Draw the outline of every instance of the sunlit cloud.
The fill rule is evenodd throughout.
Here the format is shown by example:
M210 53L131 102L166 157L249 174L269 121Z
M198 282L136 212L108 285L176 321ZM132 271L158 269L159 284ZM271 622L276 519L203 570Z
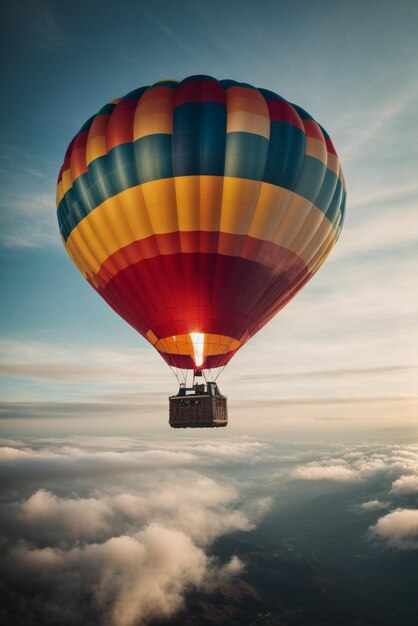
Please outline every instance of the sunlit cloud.
M24 581L36 576L35 589L48 605L48 613L57 619L70 621L72 616L67 614L67 607L69 603L75 619L83 619L83 603L88 602L88 610L98 612L104 622L112 626L132 626L170 617L183 608L185 592L189 590L212 590L243 570L243 565L236 556L223 566L210 559L189 537L178 531L153 524L131 536L116 536L99 545L95 543L63 550L59 548L32 549L22 546L12 551L4 563L15 569L9 573L19 576ZM78 582L74 585L74 576Z
M410 478L418 477L418 448L414 443L401 448L396 446L370 446L364 445L347 451L340 456L333 456L299 466L294 469L292 474L293 478L307 480L326 480L338 482L353 482L365 481L377 474L402 474L406 471L411 474ZM379 504L379 500L372 500L361 505L362 508L371 508ZM407 478L402 475L399 486L403 484L402 478ZM396 489L392 487L392 491L396 493ZM411 486L415 483L411 480ZM394 485L399 481L395 481Z
M400 508L378 519L377 523L369 529L376 536L387 541L389 545L401 549L418 549L418 509L404 509Z
M157 377L156 359L151 348L137 348L129 350L119 350L106 347L88 346L80 344L63 344L16 340L3 338L0 342L0 375L37 380L55 381L63 383L79 383L86 384L97 383L117 385L147 380L148 382Z
M392 483L392 492L396 494L411 494L418 493L418 465L417 467L417 473L412 475L403 475Z
M103 450L104 437L98 447L81 447L75 442L71 445L53 447L49 441L48 448L17 447L5 446L0 449L0 468L2 469L4 484L30 484L45 480L48 476L53 475L62 480L72 480L76 478L97 477L135 474L139 471L150 472L155 470L186 469L240 462L253 463L265 454L265 445L256 441L229 440L221 442L199 441L189 442L175 441L165 443L161 440L157 447L152 441L133 448L130 443L125 442L124 448L120 446Z
M328 465L312 464L307 466L296 468L293 472L293 477L297 479L310 480L328 480L338 482L355 482L360 480L360 475L356 470L344 465Z
M362 503L358 507L366 511L372 511L384 509L389 507L390 503L386 501L383 501L375 499L374 500L370 500Z
M14 480L3 484L7 500L1 514L3 553L1 560L8 573L5 591L9 608L23 596L27 601L13 608L15 615L25 616L29 623L48 623L52 620L70 624L82 623L87 612L98 616L99 622L115 626L133 626L171 617L183 608L187 593L192 590L210 593L243 572L246 566L236 554L222 560L210 555L211 547L217 539L234 532L252 531L271 506L271 497L247 495L244 486L234 481L210 477L200 472L204 463L241 463L245 459L258 458L265 446L255 441L229 441L219 446L203 439L195 445L179 441L177 453L170 441L153 448L151 441L139 442L140 450L120 451L121 441L114 440L111 450L95 445L91 451L87 438L84 447L74 447L74 440L64 440L34 449L24 446L4 448L0 460L3 475L13 474ZM68 495L61 495L52 488L31 488L31 484L41 482L59 485ZM29 494L23 498L16 497L15 488L17 484ZM39 600L32 601L27 593L29 585ZM64 479L69 478L67 491ZM83 481L74 482L76 476Z

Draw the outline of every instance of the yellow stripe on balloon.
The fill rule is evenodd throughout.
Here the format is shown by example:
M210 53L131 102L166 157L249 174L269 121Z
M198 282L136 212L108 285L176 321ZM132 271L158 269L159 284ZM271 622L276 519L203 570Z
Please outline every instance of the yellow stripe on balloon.
M262 185L262 182L253 180L229 177L225 177L222 203L222 207L220 223L220 230L224 232L244 235L248 234L249 227L253 219Z
M67 170L63 171L62 176L62 184L63 196L72 186L72 179L70 169L69 167Z
M154 347L161 352L171 354L188 355L193 357L195 353L193 343L189 333L160 339L153 343ZM235 351L241 346L241 342L236 339L222 335L212 334L204 334L204 339L203 356L208 356L225 354L231 351ZM153 331L148 331L148 333Z
M62 178L58 184L57 183L56 202L56 203L57 208L62 199L64 195L64 188Z
M232 178L195 176L153 181L125 190L105 201L89 214L74 228L66 242L66 249L78 259L77 265L84 274L97 272L106 259L118 250L137 240L145 239L153 235L171 233L179 230L186 232L198 230L246 235L290 249L306 261L310 260L311 249L304 251L302 243L311 240L312 234L311 228L324 223L318 232L318 237L326 236L330 228L335 231L323 212L300 195L268 183ZM190 196L201 205L201 215L191 212Z
M328 154L326 144L324 141L311 136L306 136L306 143L305 154L321 161L325 165L327 165Z
M226 94L227 118L226 133L237 132L243 132L255 134L262 136L268 139L270 138L270 118L267 104L261 93L253 89L238 86L227 89Z
M106 136L96 136L92 138L88 137L86 148L86 161L88 165L96 159L106 154L107 154L106 143Z
M174 89L169 87L157 87L144 93L139 101L135 112L134 123L134 141L148 135L155 134L173 134L173 113Z
M341 176L342 171L341 173L340 163L338 158L335 154L329 153L327 155L327 159L326 164L327 168L334 172L340 179L343 183Z
M290 190L267 183L262 183L258 197L256 210L248 230L248 235L266 241L273 241L280 225L286 213L287 208L296 194ZM306 204L312 206L310 202L305 200Z

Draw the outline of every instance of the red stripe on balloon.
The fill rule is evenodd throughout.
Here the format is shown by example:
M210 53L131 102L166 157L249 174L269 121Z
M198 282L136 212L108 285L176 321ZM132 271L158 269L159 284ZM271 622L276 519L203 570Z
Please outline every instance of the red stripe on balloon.
M238 256L259 263L268 267L277 267L278 272L287 270L294 262L298 263L300 259L296 254L271 242L267 242L247 235L239 235L220 232L198 231L182 231L171 233L151 236L141 240L135 241L120 249L106 259L95 278L102 288L120 271L137 262L162 255L171 255L181 253L199 253L214 254L218 253L228 256Z
M121 100L112 111L107 129L106 142L106 148L108 152L115 146L133 141L134 120L135 112L137 105L137 100L131 99Z
M332 141L329 137L325 137L325 139L327 147L327 151L330 153L336 155L334 156L338 156L335 148Z
M210 101L225 104L225 92L221 84L214 79L193 79L186 82L179 84L175 91L174 108L186 103Z
M324 141L324 136L319 126L314 120L308 119L304 119L303 122L305 130L306 136L314 138L319 140Z
M81 175L87 171L86 152L86 147L88 134L87 130L79 132L74 141L73 148L71 153L70 162L70 166L71 176L73 181Z
M98 287L97 291L119 315L144 336L150 328L157 338L196 332L219 334L245 341L270 319L273 310L278 311L294 294L308 276L308 269L301 259L295 256L280 267L268 268L264 265L247 259L216 254L194 253L165 255L143 260L128 266L113 277L105 287Z
M304 127L302 121L300 117L293 107L287 102L283 100L279 99L266 100L269 111L270 117L271 122L277 121L286 122L304 131Z
M73 147L76 137L72 139L72 140L68 146L65 155L63 164L61 170L61 177L62 179L62 174L70 168L70 163L71 155Z

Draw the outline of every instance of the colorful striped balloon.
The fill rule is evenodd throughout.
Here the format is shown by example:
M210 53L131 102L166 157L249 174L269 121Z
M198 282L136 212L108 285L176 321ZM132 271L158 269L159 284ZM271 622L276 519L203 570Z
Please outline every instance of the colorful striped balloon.
M58 179L57 200L59 226L67 253L88 281L113 309L156 348L171 367L197 370L221 367L302 288L323 263L338 238L343 222L346 195L344 179L335 149L326 131L305 111L272 92L229 80L218 81L208 76L191 76L180 82L162 81L136 90L109 103L87 121L69 145Z

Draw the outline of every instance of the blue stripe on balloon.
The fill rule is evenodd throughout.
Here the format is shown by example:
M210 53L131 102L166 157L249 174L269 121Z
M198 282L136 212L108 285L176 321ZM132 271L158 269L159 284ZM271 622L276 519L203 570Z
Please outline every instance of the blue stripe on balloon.
M196 102L182 104L174 110L173 123L173 152L174 176L207 175L223 176L224 171L226 122L226 108L224 104L209 101L205 101L200 103Z
M137 185L141 182L138 174L137 161L133 143L126 143L115 146L107 155L107 165L113 189L113 195L119 193L124 190Z
M339 180L335 188L335 191L327 209L325 215L333 225L337 220L339 216L343 216L342 206L344 199L344 191L342 185Z
M269 141L264 137L252 133L242 132L232 132L227 134L224 175L227 176L262 181L265 170L268 152Z
M313 203L322 211L332 216L340 207L334 191L343 185L335 174L320 161L304 154L305 137L302 131L284 122L272 122L270 140L252 133L240 132L225 133L226 124L225 107L219 103L203 102L182 105L178 107L174 134L156 134L143 137L134 142L115 146L108 154L97 158L89 164L88 171L76 179L58 206L60 231L65 241L80 221L100 204L118 193L139 184L177 176L206 175L234 177L266 182L294 191Z
M306 143L305 133L300 129L292 125L285 122L276 121L271 123L270 134L270 141L268 151L268 156L263 181L283 187L287 189L293 189L297 181L304 158Z
M139 182L140 184L160 179L169 178L174 177L172 138L172 134L154 134L143 137L134 142L134 149Z
M314 203L318 197L325 179L326 169L327 169L321 161L312 157L305 155L299 174L297 181L293 189L293 191L313 203Z

